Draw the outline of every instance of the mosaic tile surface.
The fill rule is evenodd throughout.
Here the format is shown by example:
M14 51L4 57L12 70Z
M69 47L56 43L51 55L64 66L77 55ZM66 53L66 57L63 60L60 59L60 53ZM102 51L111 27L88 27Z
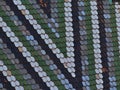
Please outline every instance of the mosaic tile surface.
M120 4L117 2L111 3L110 0L0 0L0 90L120 90Z

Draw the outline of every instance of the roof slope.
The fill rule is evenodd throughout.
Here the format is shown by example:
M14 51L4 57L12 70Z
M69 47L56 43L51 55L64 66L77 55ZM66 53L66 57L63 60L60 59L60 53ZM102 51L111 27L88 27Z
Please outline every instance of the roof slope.
M1 0L0 3L0 90L109 90L119 90L120 86L120 69L119 65L120 55L120 5L116 2L111 4L108 0Z

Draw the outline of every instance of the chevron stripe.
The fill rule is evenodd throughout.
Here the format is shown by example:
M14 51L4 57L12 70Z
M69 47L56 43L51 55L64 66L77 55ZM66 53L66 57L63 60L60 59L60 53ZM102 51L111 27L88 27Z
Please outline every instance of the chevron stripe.
M28 34L29 33L29 31L26 32L26 34L25 34L24 29L22 27L24 27L24 26L20 26L20 27L18 25L19 29L21 29L22 32L23 32L23 34L25 34L26 35L26 37L28 40L29 38L33 38L34 39L34 37L32 35ZM35 48L37 49L37 46L34 46L30 41L30 44ZM70 85L69 87L72 88L71 84L69 84L69 82L68 82L65 85L67 84L67 85ZM60 79L62 84L63 84L62 82L64 82L65 81ZM34 41L33 43L38 41ZM55 71L57 71L56 69ZM39 48L40 46L38 47ZM66 82L66 79L65 79ZM51 67L51 65L50 66ZM18 31L17 31L18 32ZM28 34L28 35L27 34ZM40 50L39 51L40 51ZM40 57L39 57L40 58ZM39 64L40 64L40 63ZM56 73L55 73L56 74ZM59 79L59 78L58 79ZM65 86L66 87L66 86ZM68 88L68 87L67 87ZM62 88L63 89L63 88Z
M66 65L66 63L71 61L72 64L74 61L74 57L73 59L74 54L72 52L68 55L71 55L67 58L64 58L64 56L61 52L60 54L60 50L57 48L56 47L56 46L53 42L45 32L42 28L41 30L41 27L38 23L37 25L37 21L33 18L36 18L34 16L30 14L29 10L27 10L25 6L23 5L22 5L27 11L28 15L29 14L28 16L26 13L25 18L30 22L34 20L36 22L37 26L32 23L30 24L32 24L34 28L41 37L41 38L45 40L45 42L48 46L53 52L55 55L56 53L57 58L59 58L61 62L62 64L63 62L64 67L67 68L68 72L70 72L73 77L75 77L75 75L74 71L75 73L74 66L70 67L72 66L68 67L70 66ZM18 9L22 11L24 10L22 9L20 5L19 7L19 3L17 4L16 1L13 1L15 5L17 5ZM71 31L70 36L72 35L73 36L72 32ZM48 41L49 40L52 42L48 43ZM29 16L30 18L31 19L28 18ZM21 0L20 2L22 3ZM38 27L40 28L35 28ZM23 3L25 3L24 1Z
M30 32L28 30L26 30L27 32L25 33L24 30L21 27L24 27L24 26L19 26L17 25L19 27L19 29L21 29L22 32L23 32L23 34L25 34L26 35L26 37L29 40L29 38L33 38L34 42L33 43L36 42L36 43L39 43L36 40L34 40L34 37L32 35L30 35ZM29 41L30 44L36 49L36 51L38 51L38 53L41 53L42 54L42 52L40 52L40 50L38 50L40 46L38 44L36 44L37 46L35 46ZM53 70L55 73L57 70ZM60 79L62 83L64 80L62 80ZM46 52L43 49L42 51ZM72 85L68 83L67 84ZM56 65L54 64L57 67ZM51 68L51 65L50 65ZM56 73L55 74L57 75ZM67 80L67 79L64 79ZM29 33L29 34L28 34ZM27 34L28 34L28 35ZM43 54L44 55L44 54ZM49 61L49 60L48 60ZM51 60L52 61L52 60ZM58 78L59 79L59 78ZM66 89L67 89L67 88Z

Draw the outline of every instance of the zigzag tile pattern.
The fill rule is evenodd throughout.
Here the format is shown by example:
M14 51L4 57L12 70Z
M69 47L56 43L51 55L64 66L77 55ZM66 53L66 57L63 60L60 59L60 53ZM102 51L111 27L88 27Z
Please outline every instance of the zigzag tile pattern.
M116 1L112 3L107 0L0 0L0 90L119 90L120 88L120 27L120 4Z

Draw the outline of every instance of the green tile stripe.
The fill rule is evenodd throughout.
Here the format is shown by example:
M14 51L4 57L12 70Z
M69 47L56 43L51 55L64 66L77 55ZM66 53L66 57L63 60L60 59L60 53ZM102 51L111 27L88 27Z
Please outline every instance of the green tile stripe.
M60 35L59 43L61 41L61 43L64 42L66 42L65 35L66 37L65 32L66 32L65 25L65 21L64 16L65 18L64 11L65 13L64 6L64 0L58 0L57 4L58 14L58 22L59 24L58 31ZM67 49L62 49L63 45L61 44L61 50L62 48L61 53L62 51L65 56L66 57L67 57L66 50ZM66 43L63 44L65 44L64 47L66 47ZM61 40L61 39L62 39L63 40Z
M90 89L92 90L96 90L97 88L96 87L96 83L95 78L96 80L95 73L95 63L94 58L95 60L94 56L94 52L93 49L94 49L93 45L93 41L91 40L93 40L92 31L92 25L91 16L90 15L92 14L90 8L90 2L84 2L85 4L85 13L87 14L85 20L86 18L85 23L86 21L86 25L87 39L87 48L88 48L87 52L89 65L88 66L88 70L90 81L89 79L90 85Z
M115 10L115 6L116 5L112 4L110 6L110 10L111 14L110 12L111 18L110 17L111 24L110 22L111 26L110 24L112 31L112 40L113 42L112 41L113 45L114 61L114 65L115 71L115 76L117 80L116 79L117 87L116 85L117 90L119 90L120 88L120 75L119 77L120 73L120 66L119 59L120 61L119 54L119 47L118 49L119 45L118 42L115 41L118 41L117 35L118 37L117 32L116 21Z
M12 23L14 22L11 22L10 18L5 14L3 10L0 11L1 12L3 16L3 19L6 23L7 21L7 24L19 39L23 44L23 46L27 47L26 48L31 54L43 69L43 71L45 71L48 76L49 76L52 81L54 81L56 86L58 86L59 89L62 90L60 89L64 90L65 89L63 85L62 85L60 81L57 77L53 72L53 71L50 70L49 65L48 67L44 60L42 60L42 59L36 50L34 50L34 49L30 44L25 38L21 31L18 31L20 30L16 27L17 26ZM5 18L9 19L6 21Z
M59 32L60 36L60 38L56 38L56 37L49 27L48 27L47 23L45 23L43 18L41 18L41 17L37 11L31 6L31 3L26 0L23 0L21 1L23 5L24 4L26 6L26 10L27 8L32 16L33 14L33 16L36 20L38 23L39 24L41 25L42 29L46 30L45 31L48 35L53 41L60 50L62 54L63 53L66 57L66 49L62 49L65 48L66 48L66 43L62 43L65 42L66 42L65 35L65 29L64 29L65 27L64 20L65 22L64 18L60 18L60 20L58 21L62 22L64 22L60 24L59 22L60 26L60 27L64 27L64 28L57 28L59 29L57 30L62 32ZM63 15L60 10L62 10L63 12L64 8L65 7L61 7L60 9L59 7L60 14L58 11L59 15L59 16ZM60 43L61 41L61 45Z
M0 47L0 56L1 54L0 59L3 60L4 64L7 66L8 70L10 70L13 76L15 76L15 78L19 81L21 86L23 86L25 90L32 90L31 86L29 85L23 77L21 73L17 70L14 64L12 64L12 63L3 52L1 49Z

